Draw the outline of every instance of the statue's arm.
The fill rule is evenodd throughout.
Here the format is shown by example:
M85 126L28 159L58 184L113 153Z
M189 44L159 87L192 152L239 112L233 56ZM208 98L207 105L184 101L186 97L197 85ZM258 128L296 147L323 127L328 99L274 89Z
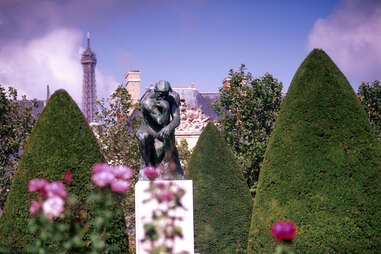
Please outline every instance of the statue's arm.
M142 100L141 102L142 110L148 115L156 122L159 122L159 120L161 116L161 114L157 107L156 108L153 104L153 102L150 98L150 96L145 96Z
M171 132L174 132L175 128L179 126L180 122L180 111L178 103L171 108L172 120L169 125L170 125L170 128Z
M172 119L168 125L168 127L167 127L170 133L174 132L175 128L180 125L180 97L177 92L173 91L171 91L170 95L173 99L171 107L171 113Z

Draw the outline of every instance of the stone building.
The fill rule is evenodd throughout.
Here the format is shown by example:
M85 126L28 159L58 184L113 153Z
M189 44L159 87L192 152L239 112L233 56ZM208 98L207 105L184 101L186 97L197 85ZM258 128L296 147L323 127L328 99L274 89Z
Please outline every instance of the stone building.
M32 114L35 118L37 120L39 115L42 111L46 105L46 104L50 97L50 90L49 85L47 85L46 98L46 100L34 100L36 101L32 100L24 99L26 100L18 100L18 104L23 107L31 107L32 111L31 112Z
M218 116L211 106L212 102L219 99L219 92L207 92L209 93L199 92L195 87L181 88L177 88L175 87L172 89L179 93L181 102L180 109L180 115L181 119L180 124L176 129L176 133L175 133L177 141L186 140L190 149L193 149L197 142L199 137L207 123L215 120Z

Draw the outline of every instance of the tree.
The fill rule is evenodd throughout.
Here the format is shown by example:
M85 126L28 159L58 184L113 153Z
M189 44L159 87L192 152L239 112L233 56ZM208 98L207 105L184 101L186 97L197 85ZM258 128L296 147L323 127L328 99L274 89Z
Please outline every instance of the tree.
M369 121L373 127L379 140L381 140L381 88L380 81L376 80L372 83L366 82L368 83L362 82L358 89L358 95L361 102L368 116Z
M63 180L66 172L70 171L73 175L73 180L70 184L70 192L75 195L80 204L85 205L79 207L75 214L78 221L83 222L90 221L96 213L96 207L85 204L88 193L96 187L91 182L91 166L97 162L105 162L96 139L90 129L81 111L66 91L58 89L50 98L39 118L28 140L16 173L13 179L10 192L4 207L4 212L0 219L0 246L10 248L16 253L22 253L22 249L33 241L36 236L31 234L27 231L30 204L36 193L28 193L28 182L35 178L41 178L51 181ZM111 234L110 242L116 242L118 247L124 250L128 249L128 239L125 229L125 222L123 217L117 217L110 225L114 225ZM112 206L113 215L124 214L119 205ZM121 203L117 199L114 203Z
M231 78L229 86L220 88L220 100L213 104L217 112L221 117L217 122L218 126L221 130L226 141L231 148L234 154L240 163L249 188L250 187L252 194L254 194L261 164L268 140L273 128L275 120L281 104L281 99L282 83L268 73L259 78L253 78L251 73L247 73L244 65L241 65L239 71L230 70L229 74Z
M26 139L30 134L36 120L32 114L32 110L36 105L36 100L33 101L32 105L27 106L25 102L27 98L23 97L23 101L17 101L17 90L11 87L8 88L8 91L0 85L0 162L0 210L3 207L10 187L11 180L16 170L18 161L19 161Z
M195 250L200 253L217 254L230 254L246 248L250 218L250 213L252 205L252 200L243 176L240 170L232 152L217 128L212 123L208 123L202 133L192 154L189 164L189 172L188 176L193 180L195 237Z
M107 99L103 99L97 102L99 110L96 114L96 119L100 123L96 128L97 137L101 147L102 152L108 163L116 165L127 165L135 170L134 176L131 180L132 191L123 202L123 206L125 213L127 227L129 234L129 243L131 252L134 252L135 246L135 234L134 236L135 224L134 187L138 177L138 171L140 168L140 153L138 141L135 134L140 124L141 118L138 111L133 111L131 103L131 97L126 88L120 84L115 91Z
M381 253L381 184L381 146L374 134L364 111L351 86L341 71L323 50L314 49L301 64L294 76L287 94L284 100L266 152L259 179L257 194L254 201L249 239L248 253L272 253L277 245L269 231L276 222L289 219L295 223L297 232L292 243L296 253Z
M138 141L135 137L135 133L140 124L140 116L137 114L131 114L132 112L131 97L126 88L121 85L119 85L115 91L111 94L110 98L101 100L97 102L99 110L96 114L96 118L100 125L98 126L96 131L102 150L107 162L119 165L127 165L132 168L136 169L140 169L140 154Z

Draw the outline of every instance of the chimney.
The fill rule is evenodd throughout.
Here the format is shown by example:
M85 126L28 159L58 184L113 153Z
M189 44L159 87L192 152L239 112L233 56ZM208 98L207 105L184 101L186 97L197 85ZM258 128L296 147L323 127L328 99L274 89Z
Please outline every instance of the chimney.
M140 71L138 70L131 70L133 71L128 71L125 77L125 86L128 92L131 96L131 99L132 105L136 104L140 98L140 81L141 83L140 75Z

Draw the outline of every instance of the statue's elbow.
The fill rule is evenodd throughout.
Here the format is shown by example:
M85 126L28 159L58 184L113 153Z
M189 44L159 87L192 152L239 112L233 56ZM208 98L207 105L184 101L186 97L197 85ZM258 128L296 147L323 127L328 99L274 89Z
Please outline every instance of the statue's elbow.
M176 118L174 122L175 124L174 123L175 127L178 127L180 124L180 118Z

